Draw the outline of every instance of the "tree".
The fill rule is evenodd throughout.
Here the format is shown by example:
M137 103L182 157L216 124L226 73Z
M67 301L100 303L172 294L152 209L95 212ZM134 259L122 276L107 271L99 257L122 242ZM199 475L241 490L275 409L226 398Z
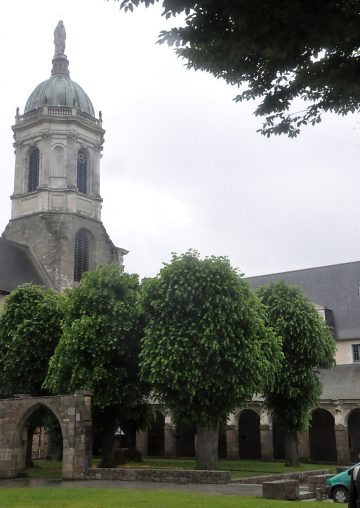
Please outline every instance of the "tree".
M281 357L279 341L273 332L265 327L263 319L264 312L256 297L238 272L230 266L228 259L221 257L200 258L194 250L179 256L174 255L170 263L165 265L156 277L143 283L142 302L146 318L145 336L142 342L141 361L141 373L153 387L155 396L169 407L177 423L189 426L196 425L197 442L196 440L197 469L216 469L219 422L224 419L237 406L246 402L256 393L261 393L265 380L270 380Z
M330 368L334 363L335 347L335 341L331 331L324 320L318 313L313 304L307 300L298 287L290 286L281 281L258 289L260 299L267 309L268 321L278 335L282 336L284 360L276 374L274 384L268 388L265 397L266 404L272 410L277 421L284 432L285 440L285 461L287 465L294 465L298 464L297 441L297 432L307 429L310 409L315 406L321 393L321 386L316 372L317 368Z
M30 284L25 284L12 291L5 299L0 311L0 397L6 397L18 393L26 393L34 396L49 394L42 387L47 371L49 361L61 336L61 321L63 314L63 297L52 290Z
M0 310L0 397L7 397L17 393L25 393L35 396L48 395L47 391L42 388L47 372L49 361L61 336L61 320L63 316L63 297L52 290L30 284L26 284L17 288L7 296ZM27 420L27 440L26 461L28 466L32 465L31 455L33 434L38 426L45 426L49 430L48 422L52 421L48 415L44 420L46 412L39 410ZM51 426L52 434L61 435L59 424L53 422Z
M161 0L166 18L183 13L187 14L183 26L160 32L159 41L176 46L176 54L187 60L187 67L208 72L232 85L241 87L240 93L235 97L236 101L262 99L255 111L255 115L266 118L259 132L267 136L284 133L291 137L298 135L302 125L319 123L323 113L329 111L342 115L359 110L360 100L360 86L358 77L360 72L360 13L357 0L340 1L336 0L275 0L271 2L264 0ZM127 11L142 3L148 6L159 0L123 0L120 5ZM308 102L308 106L298 100ZM288 112L294 107L296 112Z
M54 393L67 392L83 389L93 391L93 410L95 425L102 430L103 466L113 465L114 432L117 425L121 424L122 418L128 426L129 419L141 418L146 410L145 398L147 386L139 380L138 358L142 328L142 321L137 305L139 284L137 275L126 274L117 265L105 265L92 272L85 273L78 286L65 292L65 314L63 324L63 334L51 360L45 386Z

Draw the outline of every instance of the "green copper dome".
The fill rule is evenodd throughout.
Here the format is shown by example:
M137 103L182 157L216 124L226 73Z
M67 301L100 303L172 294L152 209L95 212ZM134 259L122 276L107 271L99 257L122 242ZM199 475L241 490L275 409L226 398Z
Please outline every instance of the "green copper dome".
M94 117L94 108L88 96L78 84L70 79L69 64L67 57L64 53L65 49L66 33L64 25L61 19L57 25L54 32L54 37L55 51L52 63L51 77L47 80L39 84L30 95L25 106L24 113L45 106L43 105L56 106L74 107Z
M80 86L75 82L71 80L69 76L62 74L54 74L47 80L41 83L36 87L27 100L24 112L26 113L32 110L43 106L46 104L50 106L62 106L73 107L95 117L93 106L88 96Z

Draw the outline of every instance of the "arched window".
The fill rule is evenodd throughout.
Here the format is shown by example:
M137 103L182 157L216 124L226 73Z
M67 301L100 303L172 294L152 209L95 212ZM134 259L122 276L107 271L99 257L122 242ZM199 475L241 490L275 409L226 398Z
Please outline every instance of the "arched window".
M87 193L88 168L88 158L87 153L85 149L81 148L78 152L77 159L77 185L79 192L83 193Z
M87 232L81 228L77 233L75 237L75 249L74 272L74 280L79 282L82 276L85 272L89 270L89 242Z
M34 191L38 188L39 184L39 169L40 153L38 148L33 148L29 155L29 160L28 183L28 192Z

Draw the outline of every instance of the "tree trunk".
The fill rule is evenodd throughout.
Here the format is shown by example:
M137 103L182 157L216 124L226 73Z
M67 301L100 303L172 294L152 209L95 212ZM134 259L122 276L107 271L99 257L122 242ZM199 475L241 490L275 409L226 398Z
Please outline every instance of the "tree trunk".
M115 425L116 421L114 417L110 416L105 416L103 423L102 436L102 458L101 467L112 467L114 464L114 456L113 458L115 439Z
M219 421L214 422L210 422L204 425L200 424L197 425L196 442L196 469L201 470L216 470L218 467L218 445L219 425Z
M285 466L295 466L299 465L298 451L297 432L284 432L285 450Z

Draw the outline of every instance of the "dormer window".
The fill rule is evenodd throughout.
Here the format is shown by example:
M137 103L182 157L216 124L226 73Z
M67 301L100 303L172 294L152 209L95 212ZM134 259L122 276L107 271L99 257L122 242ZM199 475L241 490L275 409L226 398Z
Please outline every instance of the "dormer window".
M29 160L28 183L28 192L33 192L38 188L39 184L39 169L40 153L38 148L33 148L29 155Z
M88 183L88 158L87 153L85 149L81 148L78 152L77 159L77 183L78 191L82 193L87 193L88 191L87 187Z

